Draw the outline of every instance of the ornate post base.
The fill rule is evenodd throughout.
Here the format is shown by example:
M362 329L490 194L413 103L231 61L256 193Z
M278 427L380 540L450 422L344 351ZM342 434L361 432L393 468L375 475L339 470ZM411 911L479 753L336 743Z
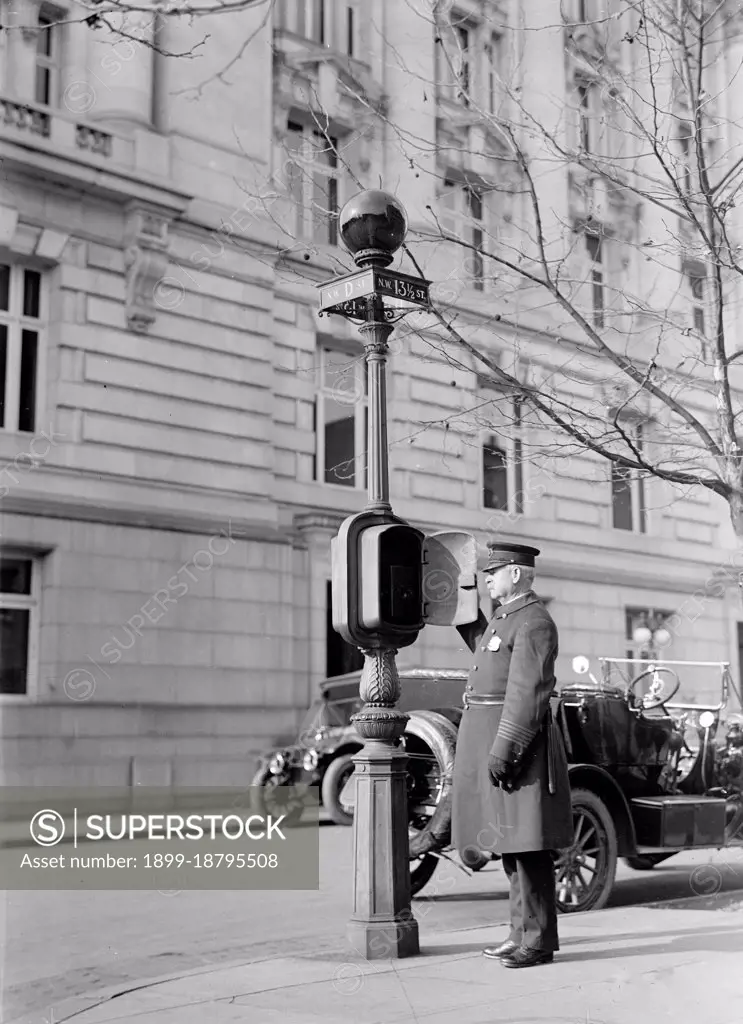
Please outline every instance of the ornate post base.
M356 789L353 829L354 872L353 913L348 926L348 938L355 950L368 960L399 958L419 954L418 924L411 911L407 801L406 755L400 751L399 742L409 717L394 707L401 692L393 648L364 651L365 661L360 683L360 695L367 703L352 719L358 732L366 741L364 748L354 757Z

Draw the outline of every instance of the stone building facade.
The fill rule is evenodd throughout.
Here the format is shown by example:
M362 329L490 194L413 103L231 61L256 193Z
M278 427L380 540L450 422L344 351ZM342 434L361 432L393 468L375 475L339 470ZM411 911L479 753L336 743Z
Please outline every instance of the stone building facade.
M482 201L464 182L494 177L487 128L469 116L437 51L427 5L290 0L214 18L127 17L122 36L65 18L65 4L2 0L0 242L0 339L4 339L4 407L0 433L2 558L2 779L4 783L239 784L248 780L256 750L291 732L319 680L357 663L328 625L330 541L343 517L364 507L365 383L359 336L346 322L317 315L316 283L349 270L332 215L355 190L383 182L408 208L412 232L430 222L430 208L471 230L507 231L508 209ZM568 680L574 654L626 656L636 624L676 616L669 658L730 660L738 671L740 612L729 583L739 570L725 508L705 492L679 495L657 481L613 480L606 464L578 455L535 463L528 428L509 396L489 388L475 365L447 356L435 331L413 324L394 335L389 370L391 491L396 512L427 531L455 527L541 547L539 586L561 630L560 679ZM508 305L477 264L462 267L444 246L420 245L427 277L449 286L466 336L511 366L515 357L550 369L569 336L527 293ZM494 103L493 65L516 47L523 87L555 96L565 80L564 44L550 5L462 3L471 80ZM455 632L430 627L399 657L402 664L465 667L469 660ZM544 176L547 204L557 220L573 217L567 168ZM728 566L726 584L698 596L715 571Z

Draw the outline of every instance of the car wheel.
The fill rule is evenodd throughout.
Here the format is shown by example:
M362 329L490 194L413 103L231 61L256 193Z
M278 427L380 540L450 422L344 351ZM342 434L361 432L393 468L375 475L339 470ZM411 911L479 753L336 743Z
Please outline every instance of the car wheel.
M572 846L560 851L556 864L556 894L558 910L565 914L603 908L609 899L616 874L618 847L616 831L612 817L604 802L592 791L584 789L574 789L571 794L573 813L574 836Z
M625 858L625 863L634 870L641 871L646 871L651 870L658 864L674 855L672 854L647 854L645 855L639 855Z
M271 815L275 820L284 815L283 824L287 827L292 827L300 821L304 810L304 802L300 793L280 776L276 776L265 767L257 771L251 783L255 812L264 815Z
M323 777L321 794L324 807L329 816L334 823L347 826L353 823L353 810L341 803L340 796L345 785L355 768L352 754L344 754L333 760L327 769Z
M428 883L435 871L438 865L439 858L433 854L427 854L416 861L411 861L410 881L411 887L411 896L415 895Z
M451 822L451 792L457 733L456 727L445 717L433 711L423 710L411 712L403 738L404 749L408 757L407 773L408 821L410 844L411 895L417 894L427 883L435 872L439 859L434 852L445 848L450 844Z

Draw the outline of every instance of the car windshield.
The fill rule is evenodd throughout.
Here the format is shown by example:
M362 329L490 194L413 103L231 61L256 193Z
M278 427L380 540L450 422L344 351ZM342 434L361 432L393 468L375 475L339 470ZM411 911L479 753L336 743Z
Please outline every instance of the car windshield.
M327 701L323 699L316 700L307 711L300 728L300 735L323 728L345 727L350 724L351 715L357 710L361 702L359 698L351 698L337 701Z
M598 658L600 678L603 684L617 686L624 691L630 689L638 702L646 698L654 702L665 697L670 706L698 705L717 706L724 700L727 686L735 687L726 662L699 662L641 658Z

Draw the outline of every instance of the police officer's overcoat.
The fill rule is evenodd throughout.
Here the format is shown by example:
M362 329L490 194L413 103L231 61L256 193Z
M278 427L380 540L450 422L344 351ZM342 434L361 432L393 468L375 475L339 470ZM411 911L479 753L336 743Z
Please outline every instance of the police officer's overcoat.
M557 724L552 720L549 699L555 685L554 666L558 648L557 629L545 606L532 591L496 608L489 625L481 612L479 622L459 629L476 655L467 682L465 705L457 741L452 814L453 843L465 860L467 848L486 850L497 854L559 849L570 845L573 837L572 817L566 755ZM515 768L515 779L511 791L494 785L488 773L488 759L491 752ZM467 703L467 695L486 694L504 702L490 706ZM552 766L548 768L548 747L551 752ZM551 729L551 743L547 742L547 729ZM550 794L550 777L555 791Z

